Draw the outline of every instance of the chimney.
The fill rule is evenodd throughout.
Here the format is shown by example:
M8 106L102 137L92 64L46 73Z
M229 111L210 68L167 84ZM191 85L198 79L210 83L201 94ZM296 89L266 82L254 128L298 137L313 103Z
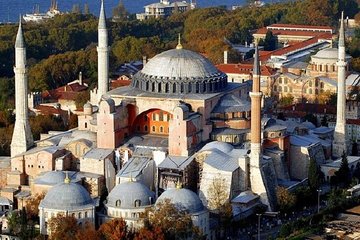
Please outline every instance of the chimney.
M224 64L228 64L228 52L226 49L224 52Z
M79 85L83 85L82 74L81 70L79 73Z
M147 57L145 56L143 56L143 66L144 68L147 62Z

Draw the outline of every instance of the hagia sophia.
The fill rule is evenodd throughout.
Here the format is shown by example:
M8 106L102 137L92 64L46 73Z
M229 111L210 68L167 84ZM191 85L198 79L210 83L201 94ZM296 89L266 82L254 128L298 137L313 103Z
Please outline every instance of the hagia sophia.
M182 46L180 37L176 48L160 53L148 61L142 70L135 75L130 86L120 87L109 91L109 50L104 7L102 2L98 28L98 87L91 92L91 100L84 105L83 113L78 117L78 128L63 132L50 132L34 143L28 119L26 47L20 22L15 44L16 58L15 68L16 94L16 122L11 148L11 168L7 173L7 185L1 191L1 195L20 207L26 204L26 199L41 191L46 193L39 207L41 234L49 234L48 220L60 213L74 216L81 225L88 221L99 225L113 218L122 217L130 227L137 228L143 226L142 217L143 213L166 199L186 209L196 226L212 240L209 224L210 213L215 207L210 203L215 194L210 188L217 181L221 182L226 199L232 206L235 219L263 204L269 210L276 210L276 188L281 185L290 188L298 186L307 176L306 169L312 156L320 165L331 159L331 154L337 157L348 148L345 133L345 75L346 63L343 19L341 23L338 56L336 61L338 82L338 111L335 131L325 127L316 128L308 122L302 124L276 119L265 115L262 108L264 95L261 91L261 65L258 46L255 47L254 62L251 81L240 83L228 81L227 75L219 70L205 57ZM106 189L109 194L103 208L99 208L100 197ZM304 169L300 174L292 169Z

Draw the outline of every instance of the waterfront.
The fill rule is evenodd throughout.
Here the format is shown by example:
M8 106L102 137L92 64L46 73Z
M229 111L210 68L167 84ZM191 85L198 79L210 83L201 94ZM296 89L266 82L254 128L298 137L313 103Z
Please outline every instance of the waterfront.
M45 12L49 9L50 5L50 0L10 0L0 0L0 22L14 22L18 21L19 14L32 13L35 5L38 4L41 12ZM73 4L79 4L83 10L83 8L85 3L88 3L90 11L94 14L98 14L100 5L98 1L94 0L58 0L58 6L59 10L64 12L71 11ZM245 3L245 0L197 0L197 5L200 7L205 7L214 6L225 5L229 7L233 5L241 5ZM123 0L126 8L130 13L134 13L143 12L143 6L150 3L156 2L159 0ZM120 0L106 0L105 5L107 16L111 16L112 8L118 4ZM264 0L264 2L274 2L278 0Z

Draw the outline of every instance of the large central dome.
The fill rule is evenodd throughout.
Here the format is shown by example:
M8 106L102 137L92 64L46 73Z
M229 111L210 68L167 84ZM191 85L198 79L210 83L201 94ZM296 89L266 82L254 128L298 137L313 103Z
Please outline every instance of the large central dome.
M138 88L144 91L158 93L176 93L180 94L195 93L209 93L218 92L227 86L227 76L221 72L207 59L201 55L192 51L184 49L173 49L164 52L156 56L149 61L140 72L136 73L133 79L132 87Z

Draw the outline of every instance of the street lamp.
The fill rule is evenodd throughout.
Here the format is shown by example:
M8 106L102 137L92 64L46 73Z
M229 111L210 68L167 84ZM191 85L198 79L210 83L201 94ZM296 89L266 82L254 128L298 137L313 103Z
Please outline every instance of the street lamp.
M317 211L319 214L320 210L320 195L322 191L321 189L317 189L318 195L318 211Z
M261 240L260 233L260 223L261 215L263 214L256 214L258 217L258 240Z

